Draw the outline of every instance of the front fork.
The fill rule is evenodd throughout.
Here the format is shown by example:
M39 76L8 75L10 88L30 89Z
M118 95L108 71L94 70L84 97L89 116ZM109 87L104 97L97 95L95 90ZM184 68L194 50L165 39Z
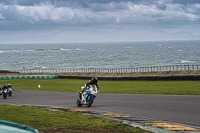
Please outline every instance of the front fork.
M79 99L81 100L81 94L79 90L77 93Z
M91 95L88 96L88 102L90 99Z

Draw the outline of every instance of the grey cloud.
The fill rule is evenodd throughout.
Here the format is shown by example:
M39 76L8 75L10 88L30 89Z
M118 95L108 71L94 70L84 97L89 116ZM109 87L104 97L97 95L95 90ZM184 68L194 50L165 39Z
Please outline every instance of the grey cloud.
M38 4L46 2L48 2L54 5L61 3L63 4L66 3L72 3L72 4L74 3L85 6L88 4L94 3L103 4L114 2L116 3L125 2L131 2L135 4L155 4L172 3L176 3L185 4L183 5L191 4L200 3L200 1L198 0L130 0L132 1L128 0L0 0L0 3L7 4L5 5L14 4L22 5L26 6Z
M195 4L200 3L200 1L198 0L173 0L174 3L179 3L185 5L191 4Z
M0 14L0 19L5 19L5 18L2 14L1 12Z
M194 0L193 0L193 4L186 4L185 5L186 1L177 2L177 0L174 4L172 0L153 0L155 1L144 0L140 1L136 0L131 1L125 0L114 0L116 1L108 0L80 0L82 1L74 0L35 0L28 1L24 0L18 0L14 1L10 0L0 0L0 27L5 27L7 24L10 29L9 23L11 25L17 25L21 27L28 28L36 26L42 27L57 26L71 26L98 25L116 24L119 25L132 24L137 25L150 25L162 23L165 23L171 25L176 25L182 23L183 20L185 25L191 23L199 21L200 17L199 13L200 11L200 4Z

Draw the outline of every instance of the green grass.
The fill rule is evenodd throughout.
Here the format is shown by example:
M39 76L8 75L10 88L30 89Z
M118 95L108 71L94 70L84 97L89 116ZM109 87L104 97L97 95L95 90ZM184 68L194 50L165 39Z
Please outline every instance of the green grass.
M169 94L188 95L200 95L200 82L198 81L117 81L113 82L109 81L104 81L102 89L103 88L105 87L107 92L112 94L112 90L115 93L126 93L143 94ZM105 86L109 85L110 87L110 88Z
M200 82L198 81L99 81L100 94L101 93L120 93L141 94L168 94L187 95L200 95ZM0 80L0 85L2 86L5 84L11 83L14 89L25 90L50 91L61 92L76 92L81 89L80 88L80 87L86 85L84 84L88 82L88 80L71 79L9 79L5 80ZM39 83L41 86L41 88L38 88Z
M91 115L86 115L70 112L50 111L50 110L31 107L20 106L0 105L0 119L25 125L38 129L39 131L51 133L49 132L79 132L83 131L88 132L94 131L101 132L119 132L146 133L150 133L152 132L142 130L139 128L135 128L126 124L123 124L112 120Z

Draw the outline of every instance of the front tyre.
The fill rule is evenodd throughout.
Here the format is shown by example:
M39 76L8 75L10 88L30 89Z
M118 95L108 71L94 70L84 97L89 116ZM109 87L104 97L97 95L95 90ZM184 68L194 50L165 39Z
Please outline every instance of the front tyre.
M82 106L80 99L77 99L77 106L80 107Z
M10 92L9 91L8 96L12 96L12 92Z
M94 95L91 95L89 101L88 101L86 106L89 107L91 106L94 100Z

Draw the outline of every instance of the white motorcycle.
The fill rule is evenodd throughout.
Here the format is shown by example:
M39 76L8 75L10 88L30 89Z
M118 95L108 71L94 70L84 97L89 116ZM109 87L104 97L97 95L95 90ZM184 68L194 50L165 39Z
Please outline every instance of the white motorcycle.
M90 85L90 86L86 88L86 87L83 86L81 87L84 91L81 95L80 91L78 91L77 106L79 106L79 107L83 105L87 105L85 106L90 107L92 104L94 100L98 94L99 91L96 85Z
M1 90L1 94L4 98L5 100L7 98L8 92L7 88L3 90Z

